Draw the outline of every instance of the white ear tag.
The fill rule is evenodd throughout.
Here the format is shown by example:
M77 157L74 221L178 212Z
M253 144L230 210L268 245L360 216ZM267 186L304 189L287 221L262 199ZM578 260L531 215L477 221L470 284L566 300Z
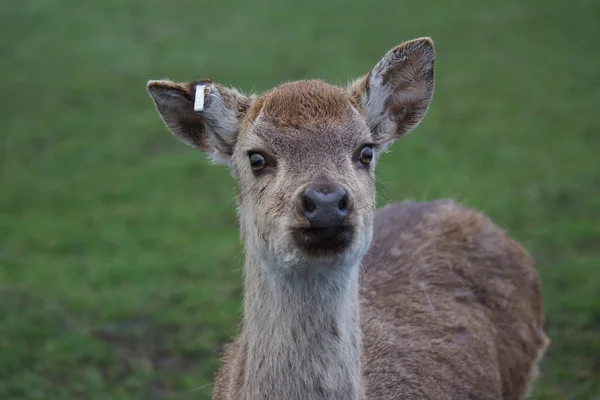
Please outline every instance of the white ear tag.
M206 85L202 84L200 84L196 86L196 88L194 106L194 111L203 111L204 107L204 101L205 91Z

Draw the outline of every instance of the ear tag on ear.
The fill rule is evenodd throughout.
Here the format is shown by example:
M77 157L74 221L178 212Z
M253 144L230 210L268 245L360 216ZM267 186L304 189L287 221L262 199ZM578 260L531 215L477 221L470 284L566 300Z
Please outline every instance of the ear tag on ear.
M194 106L194 111L203 111L204 109L204 105L205 91L206 85L204 84L200 84L196 86L196 88Z

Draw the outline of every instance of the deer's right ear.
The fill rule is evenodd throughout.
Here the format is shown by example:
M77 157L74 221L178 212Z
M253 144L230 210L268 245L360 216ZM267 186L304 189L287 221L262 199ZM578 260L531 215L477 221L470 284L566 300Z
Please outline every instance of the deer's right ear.
M228 164L237 140L241 122L250 106L251 98L238 92L207 80L184 83L178 83L166 80L150 80L147 85L147 90L154 101L159 115L169 130L180 140L187 145L201 151L206 152L214 162Z

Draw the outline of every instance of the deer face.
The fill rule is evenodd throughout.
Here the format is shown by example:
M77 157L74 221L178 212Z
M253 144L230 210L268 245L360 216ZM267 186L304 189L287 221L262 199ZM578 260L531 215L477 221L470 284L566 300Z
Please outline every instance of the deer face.
M319 81L301 81L284 84L258 96L246 96L208 80L181 84L168 81L149 81L148 89L164 122L174 135L190 146L208 153L214 161L227 164L238 183L240 220L249 250L264 263L285 268L295 268L358 263L368 249L371 240L375 202L375 165L381 153L389 143L414 128L426 113L433 91L433 47L430 39L417 39L394 48L366 75L346 88L341 88ZM194 100L198 102L197 90L204 92L202 110L194 111Z
M346 255L364 253L370 241L375 189L373 168L376 145L364 119L346 91L319 81L301 81L282 85L264 94L254 101L244 122L231 158L231 166L240 188L240 207L242 224L254 247L262 256L290 260L292 265L305 258L337 259Z

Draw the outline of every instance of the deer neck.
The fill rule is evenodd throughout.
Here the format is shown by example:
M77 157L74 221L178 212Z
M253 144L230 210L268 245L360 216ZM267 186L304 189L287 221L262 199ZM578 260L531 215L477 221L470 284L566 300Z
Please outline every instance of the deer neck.
M299 272L289 272L295 268L273 268L247 255L245 268L244 321L241 339L246 354L243 392L248 399L276 398L293 400L300 399L312 399L351 400L361 398L361 370L360 366L361 336L359 317L358 284L359 265L338 265L334 268L306 268ZM272 270L288 272L278 273Z

